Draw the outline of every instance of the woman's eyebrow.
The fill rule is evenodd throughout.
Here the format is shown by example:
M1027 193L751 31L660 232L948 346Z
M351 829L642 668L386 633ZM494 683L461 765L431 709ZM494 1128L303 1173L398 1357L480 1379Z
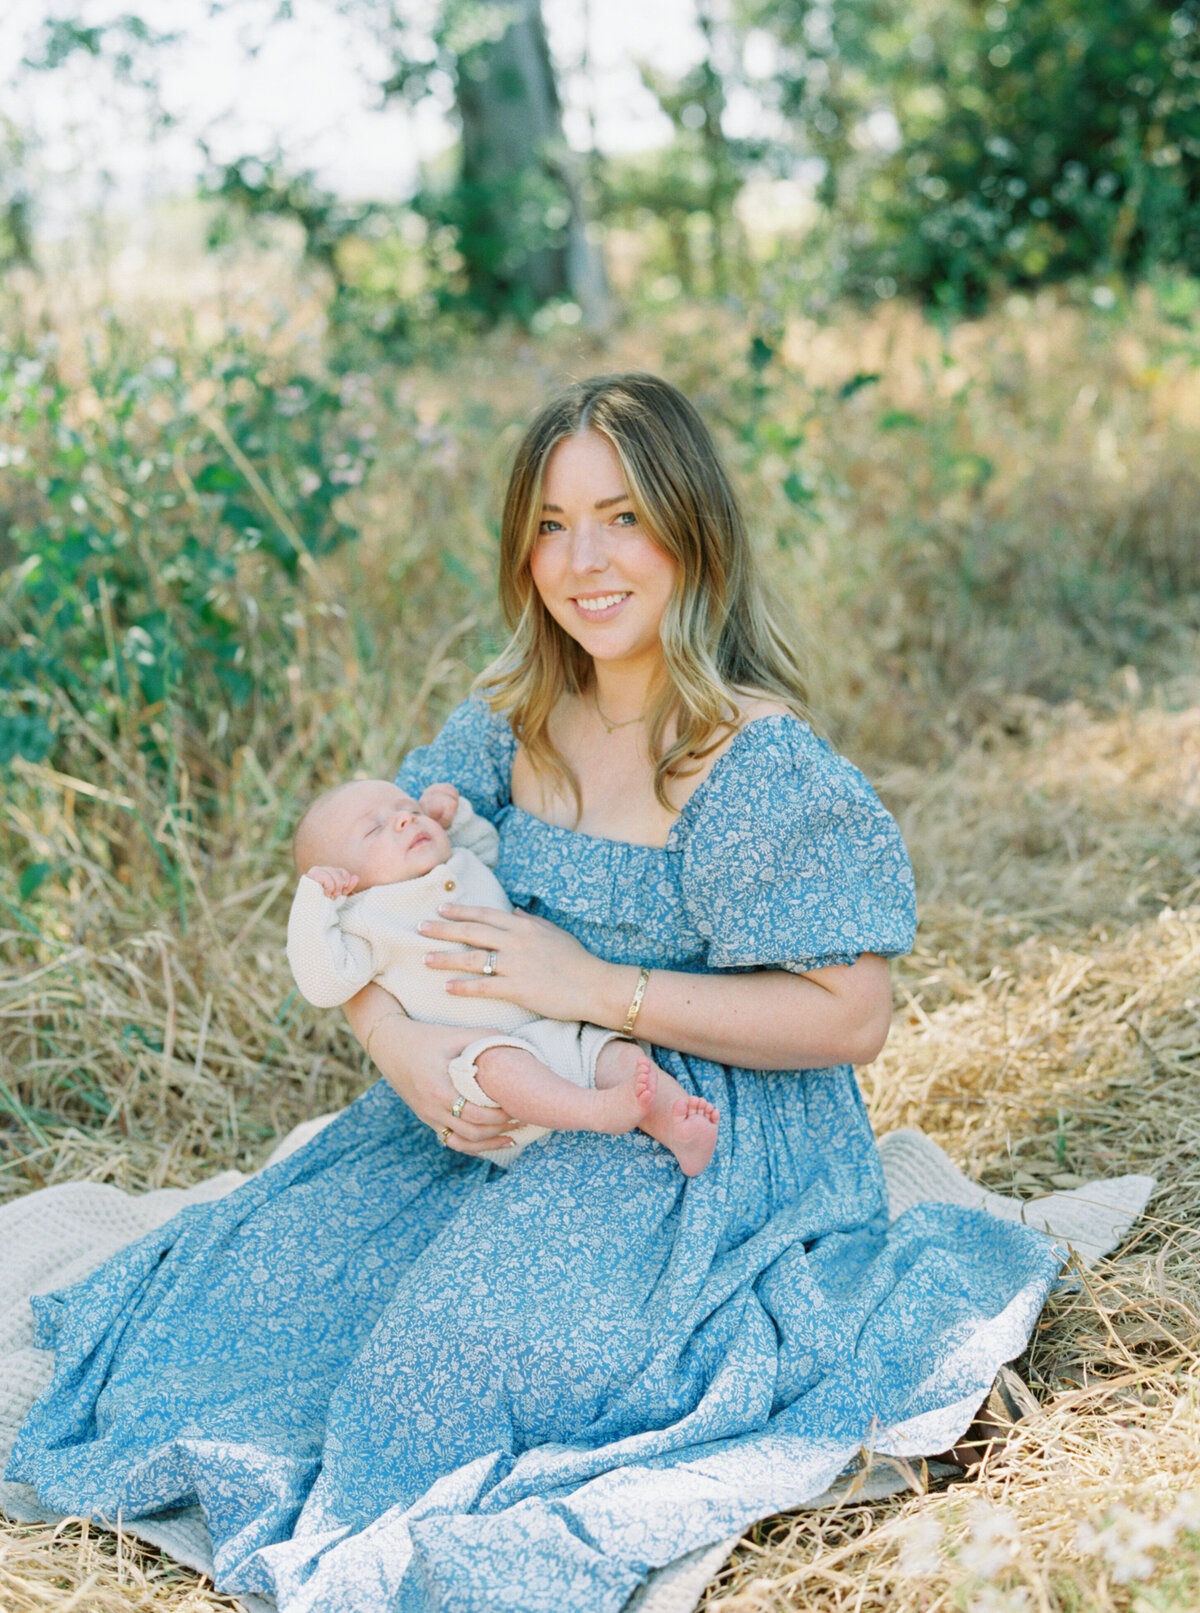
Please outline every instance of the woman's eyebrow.
M617 504L632 501L626 492L621 493L596 501L594 508L598 510L605 509ZM560 506L546 502L542 506L543 510L552 513L563 513Z

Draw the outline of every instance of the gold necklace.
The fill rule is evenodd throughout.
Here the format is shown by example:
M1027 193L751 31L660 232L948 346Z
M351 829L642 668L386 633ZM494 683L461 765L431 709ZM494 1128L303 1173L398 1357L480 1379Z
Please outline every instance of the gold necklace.
M614 731L645 721L644 714L618 722L611 722L605 715L600 706L597 694L594 685L591 692L596 711L607 733L611 735Z

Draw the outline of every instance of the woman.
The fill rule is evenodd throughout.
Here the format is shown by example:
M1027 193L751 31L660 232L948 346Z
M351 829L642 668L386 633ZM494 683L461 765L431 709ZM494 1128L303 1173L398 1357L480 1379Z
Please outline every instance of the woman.
M552 1134L497 1172L509 1116L459 1101L444 1071L470 1034L413 1022L375 985L349 1005L350 1024L386 1077L304 1149L218 1203L188 1211L75 1289L38 1304L43 1341L58 1348L55 1383L27 1420L11 1468L57 1507L134 1515L199 1496L214 1538L219 1586L275 1592L285 1613L411 1609L618 1610L651 1568L822 1492L860 1451L937 1452L963 1433L1001 1362L1019 1352L1060 1262L1047 1237L951 1206L917 1206L890 1226L878 1157L850 1066L877 1055L890 1021L887 958L911 944L912 876L896 829L865 781L804 724L800 672L762 597L739 513L703 424L680 393L648 375L583 382L542 412L519 449L504 513L500 586L513 641L433 744L407 758L397 781L412 793L448 780L501 830L500 878L521 913L448 908L429 934L468 943L470 953L429 955L451 993L504 996L537 1013L637 1031L677 1080L721 1110L717 1158L691 1180L645 1135Z

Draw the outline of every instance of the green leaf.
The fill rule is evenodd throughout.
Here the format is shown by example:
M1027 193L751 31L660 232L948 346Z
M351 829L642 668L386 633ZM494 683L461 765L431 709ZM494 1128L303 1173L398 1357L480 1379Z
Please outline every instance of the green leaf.
M18 886L19 896L22 902L28 901L36 892L45 880L55 872L54 866L46 863L34 863L27 866L21 873Z
M783 483L783 491L791 503L798 506L811 504L815 498L815 491L806 484L798 472L792 471L785 479Z
M755 334L750 345L749 356L750 367L757 373L761 373L775 355L775 351L765 339L759 334Z
M858 372L840 387L837 395L839 399L843 401L850 398L863 388L878 383L882 375L878 372Z

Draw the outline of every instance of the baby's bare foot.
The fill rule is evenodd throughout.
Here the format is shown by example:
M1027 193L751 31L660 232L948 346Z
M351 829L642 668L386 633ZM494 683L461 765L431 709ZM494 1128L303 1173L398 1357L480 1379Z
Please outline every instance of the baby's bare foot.
M650 1112L653 1106L658 1092L659 1070L645 1055L639 1055L636 1064L634 1086L636 1100L640 1111L638 1125L642 1122Z
M699 1097L685 1096L675 1100L671 1108L669 1123L659 1138L675 1155L684 1175L689 1177L699 1175L711 1161L716 1145L719 1121L718 1111L712 1104Z
M659 1072L649 1059L638 1053L633 1079L624 1081L619 1085L595 1092L594 1099L597 1109L596 1129L621 1135L642 1125L652 1111L658 1091Z

